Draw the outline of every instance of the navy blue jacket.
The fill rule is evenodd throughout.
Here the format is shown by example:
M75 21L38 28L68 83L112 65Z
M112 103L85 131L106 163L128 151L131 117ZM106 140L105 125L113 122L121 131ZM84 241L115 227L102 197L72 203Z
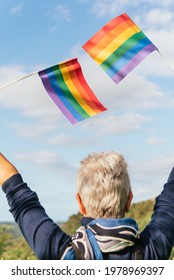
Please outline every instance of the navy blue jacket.
M2 188L6 195L11 213L12 213L24 236L31 248L39 259L55 260L60 259L62 254L71 240L71 237L61 230L61 228L49 218L39 201L37 194L31 190L23 180L20 174L16 174L10 178L3 184ZM156 199L156 201L153 214L150 222L141 233L140 238L141 247L143 251L143 259L149 260L154 259L152 260L168 259L170 256L172 248L174 245L174 168L173 168L161 194ZM116 259L124 260L129 259L134 259L135 249L133 246L116 253L104 253L102 258L111 260ZM86 225L91 219L86 217L81 220L82 225Z

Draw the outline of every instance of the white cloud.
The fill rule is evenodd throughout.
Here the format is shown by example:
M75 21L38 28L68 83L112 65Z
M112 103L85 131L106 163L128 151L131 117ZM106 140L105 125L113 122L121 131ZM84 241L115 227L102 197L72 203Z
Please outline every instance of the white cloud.
M131 172L135 172L135 176L139 179L141 178L145 185L148 182L157 180L162 177L165 177L165 180L167 180L167 176L168 176L173 166L173 164L174 154L170 153L172 154L163 154L151 157L148 157L150 158L139 161L134 162L136 163L131 164ZM151 188L152 188L152 186L148 186ZM138 171L137 173L136 171L137 169ZM162 187L160 186L159 186L160 188Z
M162 154L164 155L159 155L151 157L148 158L143 160L134 162L135 163L130 163L130 177L132 182L133 182L132 186L134 191L134 198L137 202L141 198L142 201L142 196L140 195L139 190L143 191L144 189L144 199L153 198L160 194L173 166L173 164L174 154Z
M105 115L105 117L97 118L89 123L85 123L83 127L85 129L96 131L98 130L99 135L100 134L104 134L106 135L118 133L126 133L135 131L139 130L142 124L142 123L147 122L151 119L149 118L139 114L134 114L128 113L126 114L117 116L115 115Z
M132 18L133 21L138 25L141 30L145 32L145 33L149 38L149 34L150 34L158 40L158 35L157 34L163 31L163 32L167 34L173 32L174 24L174 20L173 22L174 17L174 13L173 9L170 9L170 7L166 8L167 7L161 7L155 6L153 7L147 11L145 10L140 13L135 14ZM167 42L165 42L166 44L167 46Z
M75 141L73 140L75 140L73 136L70 135L68 136L62 133L58 134L58 135L53 137L50 139L50 143L56 145L68 145L73 142Z
M109 0L97 0L92 2L91 8L90 12L92 13L99 18L106 16L116 16L120 14L120 11L123 12L126 12L127 8L133 7L140 5L139 1L135 0L132 0L131 2L128 0L117 1ZM123 10L124 8L124 11Z
M151 145L158 145L163 144L166 142L164 140L155 136L152 136L147 139L147 143Z
M88 130L86 134L85 133L85 138L83 137L84 132L83 126L84 128L84 122L83 124L79 124L79 131L77 127L77 129L74 134L70 134L60 133L52 137L50 137L49 142L52 145L68 147L72 148L78 147L82 148L92 146L96 144L98 144L98 139L91 137L88 134ZM92 123L95 120L91 120ZM75 136L78 134L78 137ZM81 135L82 130L83 132Z
M49 31L50 33L54 33L59 29L58 25L54 25L50 27Z
M161 7L167 7L172 6L173 8L173 0L169 0L161 1L159 2L158 0L154 0L153 2L150 0L141 0L148 3L148 6L150 4L155 5Z
M169 8L171 5L173 8L173 0L169 0L160 2L158 0L154 1L148 0L142 0L136 1L138 0L132 0L131 2L128 0L112 1L114 0L96 0L92 2L90 12L92 13L96 16L100 18L106 16L114 16L119 15L120 11L123 12L127 12L127 10L135 9L135 6L138 14L143 14L144 12L148 14L150 9L155 9ZM168 21L168 19L167 18L163 16L163 19ZM87 1L91 3L91 1ZM148 6L148 11L147 9Z
M93 2L90 12L94 14L95 14L95 16L100 18L106 15L112 15L117 12L118 8L118 4L119 5L117 1L107 0L95 0L97 1L93 1Z
M172 24L173 18L174 18L174 14L171 10L156 8L151 10L147 13L146 14L144 18L147 23L154 29L155 26L157 28L162 27L166 29L166 26Z
M18 160L24 162L28 164L32 164L32 166L37 166L37 168L40 168L41 167L50 172L55 172L55 171L63 176L67 174L74 174L74 173L76 169L75 165L76 164L72 165L68 162L67 162L63 159L57 154L49 151L42 150L40 151L35 151L28 153L29 152L23 153L19 153L15 155L14 156L15 160Z
M23 80L4 89L0 93L0 106L3 107L17 110L23 114L21 115L33 118L43 119L44 117L45 122L56 120L57 121L62 118L62 115L57 107L48 95L44 88L40 79L37 74L33 76ZM24 76L26 73L23 66L8 65L6 66L0 67L0 83L2 86L9 82Z
M21 122L14 122L9 124L5 124L11 129L15 132L14 133L23 138L30 139L34 139L42 137L44 135L48 135L48 133L55 130L58 126L56 123L51 123L39 122L38 121L33 123Z
M23 153L15 155L15 157L16 159L29 162L33 164L37 164L48 167L48 166L57 164L59 165L61 161L61 160L58 156L53 153L45 151L40 151L36 152L28 153Z
M143 197L148 195L149 194L147 189L143 188L137 188L134 193L134 196L137 201L138 196L139 197ZM149 197L147 198L151 198L153 197ZM144 200L146 199L141 199Z
M69 6L65 4L66 5L60 4L58 5L56 5L50 14L53 19L57 21L57 20L59 21L60 20L64 20L70 22L71 20L71 10Z
M23 3L19 3L18 5L14 6L10 9L10 13L16 16L20 15L23 9Z

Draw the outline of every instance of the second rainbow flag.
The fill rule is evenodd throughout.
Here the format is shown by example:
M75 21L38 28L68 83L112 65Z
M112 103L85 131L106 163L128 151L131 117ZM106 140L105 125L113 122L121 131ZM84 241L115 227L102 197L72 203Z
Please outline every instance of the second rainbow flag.
M143 60L152 52L157 49L156 47L146 36L139 28L129 17L126 13L125 13L115 18L108 23L100 30L88 41L84 45L83 47L86 51L103 69L113 80L116 83L118 83L132 70Z

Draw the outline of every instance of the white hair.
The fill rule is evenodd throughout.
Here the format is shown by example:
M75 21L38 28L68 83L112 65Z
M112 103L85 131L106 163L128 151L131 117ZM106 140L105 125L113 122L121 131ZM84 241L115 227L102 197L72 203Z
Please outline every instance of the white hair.
M124 217L125 213L125 209L129 194L131 190L130 182L129 177L127 170L127 164L122 155L115 152L104 152L100 153L94 153L90 155L81 161L80 167L78 173L78 191L85 207L88 216L95 218L120 218Z

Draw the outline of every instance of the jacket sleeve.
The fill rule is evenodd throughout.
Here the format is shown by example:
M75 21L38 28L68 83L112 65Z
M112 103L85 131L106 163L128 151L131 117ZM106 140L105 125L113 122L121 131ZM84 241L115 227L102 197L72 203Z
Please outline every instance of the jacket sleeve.
M19 226L26 240L31 248L39 259L59 259L59 255L63 252L70 240L70 236L63 232L58 225L53 222L48 216L39 201L37 194L31 190L23 180L20 174L14 175L5 182L2 187L3 190L6 194L7 200L10 207L10 211L14 217L15 220Z
M151 220L148 226L143 230L141 235L145 242L145 259L148 259L149 253L152 259L168 259L170 256L172 248L174 245L174 167L170 174L167 182L164 186L162 193L156 198L156 202L154 208L154 212Z

